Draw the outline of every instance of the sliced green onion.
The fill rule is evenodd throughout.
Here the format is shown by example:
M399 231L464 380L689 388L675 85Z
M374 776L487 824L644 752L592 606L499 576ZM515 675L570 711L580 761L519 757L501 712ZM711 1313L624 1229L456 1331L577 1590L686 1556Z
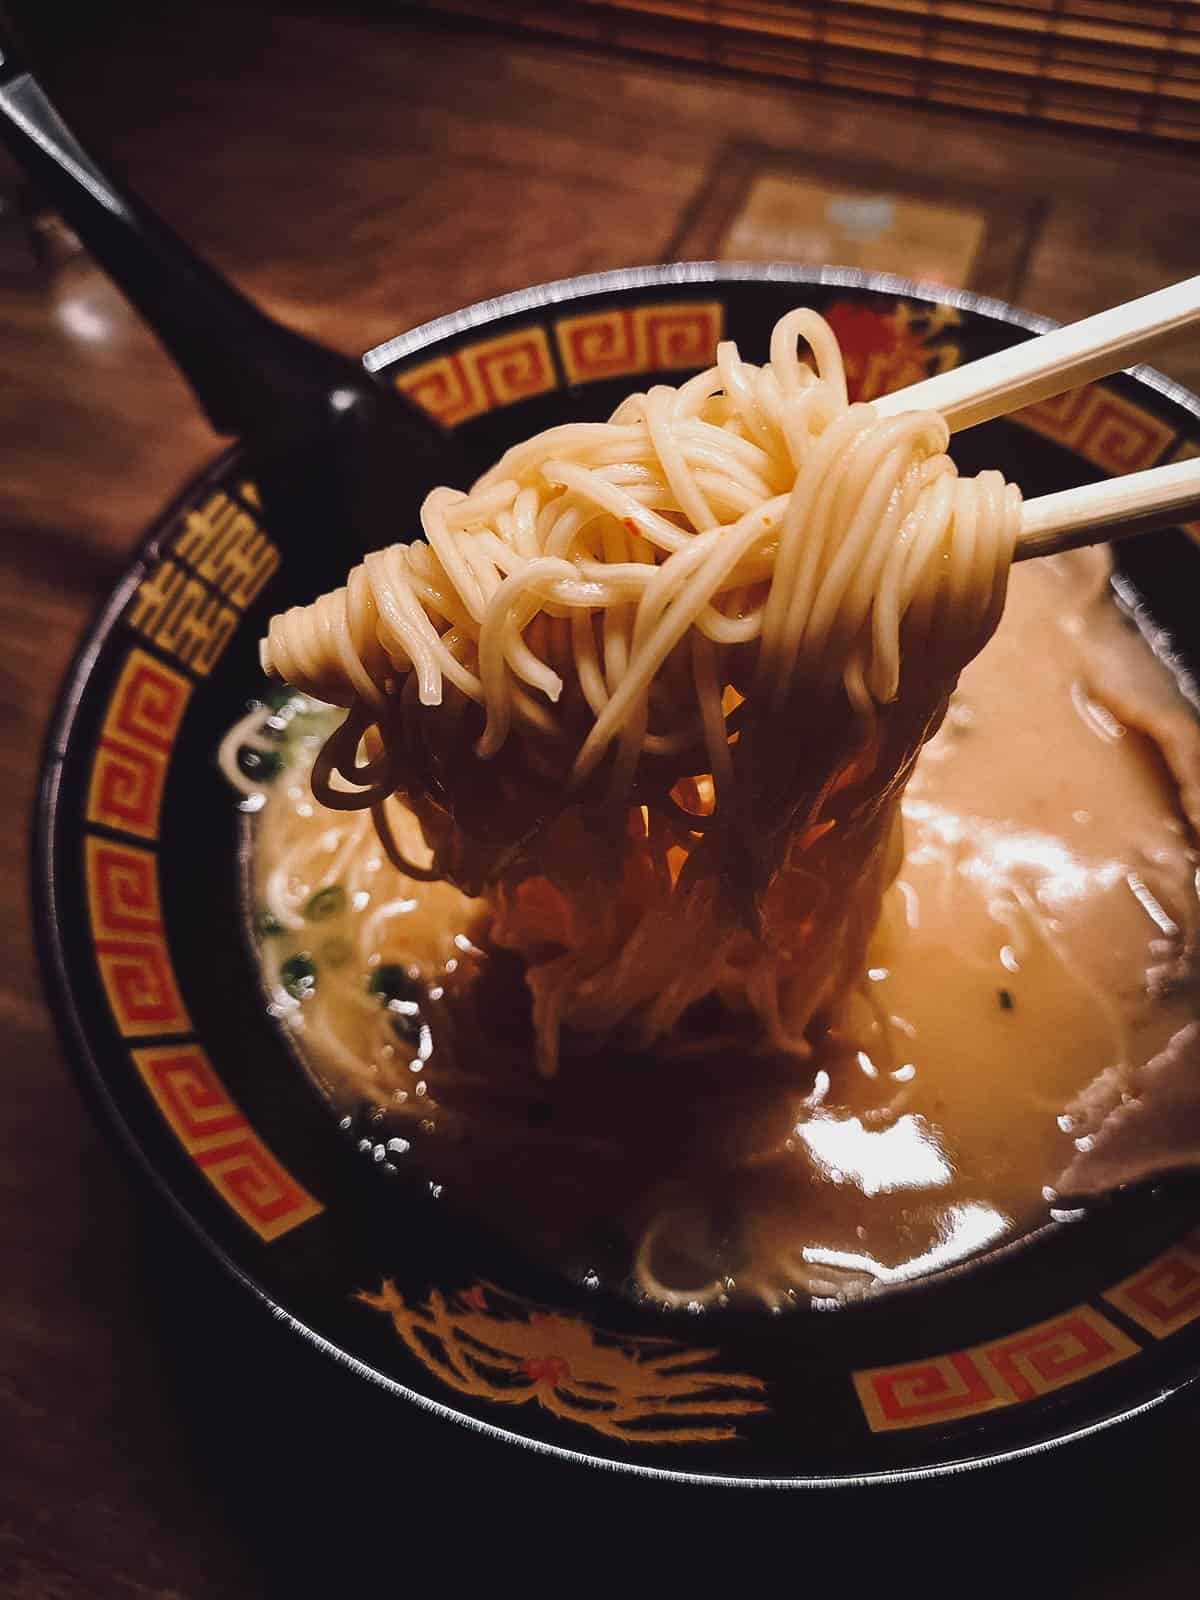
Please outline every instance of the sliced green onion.
M247 777L256 782L270 782L278 777L284 766L284 759L277 751L261 750L251 745L244 745L239 748L236 759L239 770Z
M307 921L316 922L328 920L342 913L346 907L347 899L345 891L340 885L330 885L315 892L309 899L304 908L303 915Z
M392 1030L400 1041L408 1048L415 1051L420 1045L423 1024L421 1018L425 995L423 986L411 978L407 970L399 964L382 964L370 974L367 984L368 990L380 998L388 1012Z
M283 962L280 968L280 978L286 992L294 999L303 1000L309 997L315 990L317 969L312 957L306 952L298 952Z
M388 1005L394 1002L419 1004L424 998L423 986L411 978L406 968L400 964L384 963L374 969L370 974L367 981L368 991L379 996Z

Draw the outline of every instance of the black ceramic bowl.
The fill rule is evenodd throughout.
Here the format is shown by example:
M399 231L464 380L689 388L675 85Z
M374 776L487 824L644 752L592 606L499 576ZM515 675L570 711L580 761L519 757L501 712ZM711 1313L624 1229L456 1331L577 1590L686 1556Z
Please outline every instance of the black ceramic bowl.
M325 548L277 550L259 526L253 485L232 453L191 483L150 532L78 653L49 742L37 821L36 900L48 987L71 1052L106 1123L151 1177L156 1192L220 1261L292 1329L378 1383L380 1407L411 1401L519 1444L641 1472L702 1480L820 1485L901 1479L1002 1461L1105 1429L1192 1383L1200 1350L1200 1248L1192 1237L1200 1196L1188 1185L1145 1192L906 1290L838 1312L752 1318L667 1316L548 1274L484 1232L454 1220L426 1190L384 1181L370 1140L343 1126L313 1089L268 1017L240 903L239 810L213 759L220 738L262 687L255 648L270 613L338 583L350 558L332 535ZM707 366L722 335L761 359L774 320L800 302L834 320L856 393L866 397L1024 339L1041 325L996 303L863 273L699 264L617 272L529 289L432 322L367 357L487 457L555 421L604 418L627 390ZM1200 402L1152 373L1116 378L956 438L953 451L966 471L998 465L1033 495L1196 452ZM1200 647L1192 597L1200 586L1200 547L1178 530L1122 549L1122 573L1194 666Z

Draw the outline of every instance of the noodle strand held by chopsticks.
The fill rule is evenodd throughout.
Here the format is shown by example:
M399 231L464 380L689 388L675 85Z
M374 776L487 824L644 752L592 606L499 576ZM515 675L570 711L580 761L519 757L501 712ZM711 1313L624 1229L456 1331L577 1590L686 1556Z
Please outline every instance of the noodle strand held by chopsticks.
M554 1070L559 1026L600 1033L618 1020L646 1040L676 1025L689 1006L710 993L756 1014L773 1043L803 1051L805 1029L835 1001L877 918L880 897L898 860L898 797L919 747L938 724L954 681L997 624L1020 517L1020 493L994 472L963 481L945 452L949 430L933 412L880 421L870 405L850 405L834 333L816 313L800 308L776 324L767 365L755 366L723 343L715 366L682 385L629 396L608 423L564 424L515 446L467 493L435 489L421 511L425 539L371 554L338 591L273 618L261 654L267 672L351 713L313 771L316 797L341 809L399 792L420 816L438 872L493 903L495 936L526 956L543 1070ZM674 791L707 782L714 806L693 828ZM544 935L549 897L564 906L551 949ZM356 755L365 732L372 757Z

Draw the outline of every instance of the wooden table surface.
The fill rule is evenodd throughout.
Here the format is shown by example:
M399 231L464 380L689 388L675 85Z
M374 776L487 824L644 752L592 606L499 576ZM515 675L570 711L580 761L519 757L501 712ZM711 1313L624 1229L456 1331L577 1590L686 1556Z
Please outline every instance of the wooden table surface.
M156 345L85 257L0 288L0 432L6 460L0 483L0 736L8 816L0 834L0 1015L8 1080L0 1120L0 1592L17 1600L366 1593L366 1582L317 1579L319 1560L352 1553L381 1593L401 1586L418 1551L436 1546L460 1573L472 1548L480 1571L534 1572L547 1547L545 1483L513 1488L509 1456L460 1477L453 1463L430 1477L416 1422L355 1478L363 1434L382 1424L356 1386L310 1355L280 1354L253 1314L138 1205L70 1083L41 997L27 927L26 838L41 739L61 675L89 614L118 576L139 529L216 443ZM1200 197L1196 159L1065 131L1039 131L713 77L462 32L424 31L413 21L281 16L251 6L236 16L186 7L165 24L147 20L47 65L46 77L84 138L203 251L279 316L347 350L363 349L424 318L485 296L569 273L658 259L727 142L747 139L828 158L879 153L954 187L1045 201L1017 294L1030 309L1070 318L1194 271ZM1102 1526L1071 1534L1069 1590L1112 1596L1187 1589L1200 1546L1187 1488L1191 1465ZM804 1522L793 1501L785 1520L760 1509L762 1559L784 1560ZM576 1509L591 1560L614 1540L593 1509L609 1502L591 1480ZM1183 380L1200 378L1195 346L1163 363ZM1154 1464L1129 1443L1130 1495ZM809 1568L792 1549L794 1582ZM460 1527L472 1537L436 1545Z

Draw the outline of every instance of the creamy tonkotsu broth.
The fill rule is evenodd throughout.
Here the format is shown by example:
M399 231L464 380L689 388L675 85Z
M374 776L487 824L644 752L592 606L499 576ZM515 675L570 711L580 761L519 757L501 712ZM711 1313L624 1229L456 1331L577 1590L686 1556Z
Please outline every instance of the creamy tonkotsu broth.
M1095 1135L1068 1112L1099 1074L1115 1071L1136 1093L1139 1070L1195 1017L1192 965L1198 919L1195 836L1200 735L1173 683L1108 597L1106 556L1086 551L1016 568L998 633L963 674L942 728L922 752L903 802L905 856L856 988L814 1037L811 1059L762 1053L749 1023L705 1004L650 1057L566 1037L558 1077L544 1082L533 1070L526 989L515 957L488 949L487 908L447 885L404 878L385 858L367 813L328 813L311 799L307 768L336 714L293 700L274 720L288 763L254 822L253 881L259 940L272 1005L339 1109L364 1100L374 1109L369 1141L381 1166L428 1182L453 1209L480 1219L580 1281L625 1285L668 1305L842 1298L928 1272L1046 1220L1060 1179ZM409 861L429 861L414 820L391 802L393 825Z

